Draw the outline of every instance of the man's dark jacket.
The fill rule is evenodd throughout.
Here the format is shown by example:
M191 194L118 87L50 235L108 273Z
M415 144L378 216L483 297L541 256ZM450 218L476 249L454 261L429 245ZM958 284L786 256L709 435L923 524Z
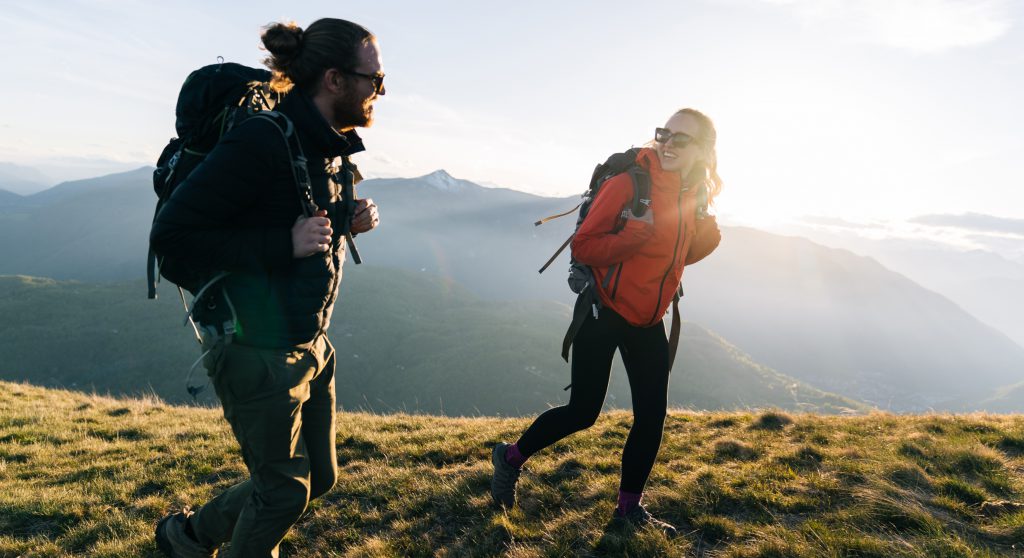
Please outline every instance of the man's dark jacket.
M354 131L342 135L333 130L310 99L299 90L292 91L276 109L292 119L307 160L315 204L327 212L334 232L332 250L301 259L294 259L291 230L302 211L299 193L291 168L284 137L275 124L263 118L249 118L227 133L201 164L177 188L156 217L151 233L151 244L158 255L182 260L213 275L221 270L231 272L220 284L235 308L238 318L235 342L266 348L281 348L307 345L328 328L342 275L346 241L341 233L345 217L341 188L330 176L326 169L337 156L347 157L364 149ZM225 317L222 296L214 290L217 309L209 312L202 303L196 315L202 322L217 323Z

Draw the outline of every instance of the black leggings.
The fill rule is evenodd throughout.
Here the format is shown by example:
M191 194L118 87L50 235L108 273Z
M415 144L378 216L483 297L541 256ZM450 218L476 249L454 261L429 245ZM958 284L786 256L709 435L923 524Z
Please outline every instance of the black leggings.
M541 414L523 434L517 443L523 456L529 456L573 433L588 428L594 424L601 411L609 382L612 362L616 348L620 349L631 389L634 422L623 449L620 490L636 493L642 492L659 450L666 413L669 371L669 349L664 327L661 323L645 328L632 326L608 307L600 311L598 320L589 315L575 338L572 348L572 391L568 405L551 409Z

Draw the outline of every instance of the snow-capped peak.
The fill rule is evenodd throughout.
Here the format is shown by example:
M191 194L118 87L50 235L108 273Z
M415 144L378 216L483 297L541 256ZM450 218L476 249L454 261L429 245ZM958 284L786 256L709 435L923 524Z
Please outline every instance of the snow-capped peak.
M422 177L421 177L427 184L442 191L462 191L466 189L466 182L455 178L442 169L440 169Z

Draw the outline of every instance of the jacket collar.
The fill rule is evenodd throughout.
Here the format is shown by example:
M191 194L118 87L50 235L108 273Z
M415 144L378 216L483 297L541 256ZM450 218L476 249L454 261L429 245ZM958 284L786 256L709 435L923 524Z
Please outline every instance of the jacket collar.
M678 192L683 186L682 180L680 176L677 172L666 171L661 167L659 159L655 150L648 147L641 149L637 155L637 163L647 170L651 177L651 181L654 188L665 191Z
M283 99L276 109L292 119L296 127L302 134L307 155L332 159L338 156L349 156L365 150L362 140L354 130L340 133L333 129L320 112L309 96L299 89L295 89Z

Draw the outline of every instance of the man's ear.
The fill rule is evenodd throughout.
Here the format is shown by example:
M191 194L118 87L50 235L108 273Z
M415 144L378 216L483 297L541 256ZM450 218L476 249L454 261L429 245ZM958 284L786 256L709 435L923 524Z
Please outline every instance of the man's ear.
M330 68L324 71L321 81L321 88L333 94L336 94L345 90L346 83L344 74L335 68Z

